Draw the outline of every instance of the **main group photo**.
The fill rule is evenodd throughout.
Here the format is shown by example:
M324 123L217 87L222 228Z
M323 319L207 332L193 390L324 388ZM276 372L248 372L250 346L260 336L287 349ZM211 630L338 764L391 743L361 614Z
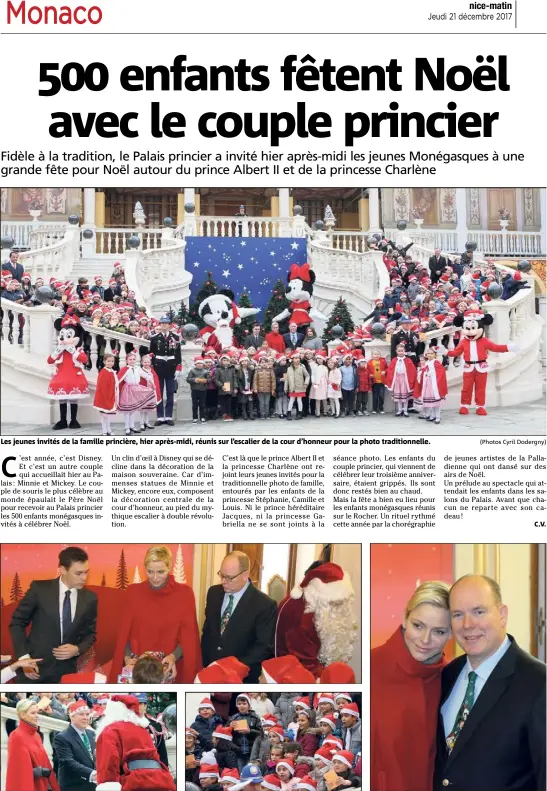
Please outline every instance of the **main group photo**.
M442 433L539 434L545 430L544 365L545 361L545 190L534 188L414 188L410 189L308 188L129 188L2 189L2 432L8 434L158 435L176 433L214 432L254 434L427 434Z
M361 693L331 691L321 683L321 691L303 691L256 693L240 691L212 692L204 697L194 693L186 693L185 714L186 791L195 791L200 788L215 791L240 791L244 788L254 791L325 791L340 788L361 788L362 729ZM270 683L303 683L293 656L269 661L267 671ZM343 674L333 671L328 679L332 683L348 683Z
M269 664L290 662L295 682L312 684L338 673L345 684L361 680L361 546L357 544L184 544L147 546L140 544L93 544L73 546L54 544L3 544L1 568L0 647L2 658L2 683L25 683L40 688L45 684L134 684L267 683L273 672Z
M176 791L176 741L177 693L134 692L128 689L124 694L79 692L30 692L10 691L0 693L1 726L0 730L1 772L0 791Z

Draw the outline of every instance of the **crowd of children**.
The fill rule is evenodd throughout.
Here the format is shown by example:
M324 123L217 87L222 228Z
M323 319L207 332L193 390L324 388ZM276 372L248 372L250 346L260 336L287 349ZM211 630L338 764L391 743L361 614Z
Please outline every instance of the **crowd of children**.
M211 698L204 698L199 705L197 716L185 733L186 761L186 781L212 791L232 791L242 783L252 784L255 790L280 791L329 791L336 788L361 786L361 743L360 694L322 692L300 693L241 693L228 694L218 692L224 716L220 717ZM267 701L273 703L273 711L260 717L255 710Z

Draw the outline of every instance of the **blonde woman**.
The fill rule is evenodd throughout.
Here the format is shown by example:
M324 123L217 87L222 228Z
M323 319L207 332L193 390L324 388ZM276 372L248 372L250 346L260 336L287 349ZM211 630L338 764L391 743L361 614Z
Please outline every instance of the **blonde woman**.
M440 696L441 671L445 663L443 651L451 635L448 599L449 586L444 582L428 581L416 588L405 609L402 623L386 643L372 650L371 661L371 791L431 791L435 753L437 715Z
M124 666L132 666L143 653L152 653L158 656L165 667L165 682L192 683L201 666L201 652L194 594L191 586L175 582L172 573L172 554L167 546L153 546L145 553L144 564L147 579L142 583L130 585L124 594L122 618L108 683L115 683Z
M19 700L16 707L16 711L19 718L19 726L9 735L7 753L7 762L6 791L48 791L51 787L53 791L59 791L59 787L48 756L42 742L38 729L39 707L31 698Z

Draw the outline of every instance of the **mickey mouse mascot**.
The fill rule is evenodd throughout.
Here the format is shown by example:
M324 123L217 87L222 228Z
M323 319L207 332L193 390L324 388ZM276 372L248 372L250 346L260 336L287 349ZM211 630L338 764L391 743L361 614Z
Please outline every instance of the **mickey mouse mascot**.
M47 363L56 367L48 388L48 397L59 401L60 419L53 427L54 431L68 428L75 429L81 428L77 419L78 401L89 396L89 387L83 370L89 358L80 347L84 333L78 316L68 314L54 322L55 329L59 331L57 347L47 359ZM70 403L70 423L67 422L67 413L68 403Z
M261 308L241 308L234 302L234 293L227 288L217 294L213 294L200 303L198 310L200 316L207 326L200 331L200 335L206 347L212 349L219 354L223 351L238 345L235 339L233 330L236 325L241 324L242 319L256 315Z
M478 307L473 307L462 315L455 316L453 325L462 328L462 338L456 348L447 352L448 357L457 357L464 355L463 382L461 393L461 404L459 413L464 415L469 414L474 389L476 415L486 416L485 402L488 371L488 351L500 353L517 350L513 344L503 345L495 344L484 336L485 328L493 323L494 319L492 315L483 313Z

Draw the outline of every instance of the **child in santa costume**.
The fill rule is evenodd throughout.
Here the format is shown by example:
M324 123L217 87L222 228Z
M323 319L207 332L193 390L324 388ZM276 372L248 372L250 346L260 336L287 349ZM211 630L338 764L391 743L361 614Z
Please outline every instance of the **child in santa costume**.
M114 369L115 359L115 355L111 353L106 353L103 358L103 366L98 374L96 389L93 405L100 413L102 432L103 436L111 436L112 432L110 423L111 415L116 414L119 403L119 384L117 375Z
M89 396L88 384L83 370L88 361L88 357L81 348L84 333L78 317L66 314L62 319L57 319L53 324L59 332L57 347L47 359L47 364L56 366L56 370L48 386L48 397L60 401L60 419L53 427L54 431L68 428L81 428L77 419L78 401ZM70 423L67 422L67 410L70 402Z
M137 356L136 352L130 352L126 358L126 364L118 373L118 377L120 389L119 404L119 410L124 413L126 435L137 433L141 430L135 427L135 418L139 416L141 410L148 410L155 409L157 404L157 396L155 390L143 385L143 372L137 361Z
M386 375L386 387L391 391L393 400L397 408L396 416L403 416L408 417L408 402L413 396L413 392L416 381L416 369L414 364L410 358L406 356L406 346L400 343L396 348L396 356L391 361L388 367Z
M142 408L140 413L141 429L153 429L154 425L151 421L152 414L156 414L157 405L161 400L161 390L159 380L157 374L152 366L152 354L146 354L141 357L141 373L140 384L146 388L150 395L146 405ZM152 397L155 401L152 407Z
M425 353L425 362L418 368L416 383L414 389L414 397L422 401L423 409L419 417L438 424L441 422L441 406L448 392L446 374L445 369L437 358L439 350L437 347L429 347Z
M175 782L167 767L161 763L148 728L149 724L147 718L139 716L139 701L134 695L113 695L106 705L105 714L97 728L96 759L97 781L97 791L176 791Z
M457 315L454 319L454 325L462 328L462 338L457 347L447 353L447 357L456 357L463 356L464 362L460 414L468 414L474 394L477 415L486 416L487 412L485 408L487 378L489 369L488 362L488 351L501 352L516 351L516 347L512 344L505 345L495 344L484 336L485 327L490 326L494 320L492 315L483 313L478 307L473 307L461 315Z

